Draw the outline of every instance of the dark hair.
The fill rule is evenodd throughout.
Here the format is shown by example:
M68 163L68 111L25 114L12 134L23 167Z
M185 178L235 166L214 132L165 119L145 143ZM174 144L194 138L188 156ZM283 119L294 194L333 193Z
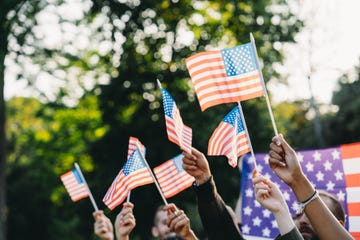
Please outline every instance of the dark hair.
M154 226L156 226L158 222L158 212L162 211L165 205L160 205L156 210L154 215L154 219L153 222Z
M337 198L332 194L326 191L322 190L318 190L319 195L322 199L327 198L331 201L331 205L327 207L330 209L330 210L338 220L343 221L345 224L345 212L341 204Z

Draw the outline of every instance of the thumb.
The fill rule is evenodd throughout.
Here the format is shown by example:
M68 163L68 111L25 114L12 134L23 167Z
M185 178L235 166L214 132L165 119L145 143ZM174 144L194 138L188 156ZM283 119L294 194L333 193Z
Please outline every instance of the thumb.
M192 150L192 154L197 157L200 157L203 153L193 147Z
M285 152L294 151L291 146L287 143L282 134L279 134L279 137L281 145L283 148Z

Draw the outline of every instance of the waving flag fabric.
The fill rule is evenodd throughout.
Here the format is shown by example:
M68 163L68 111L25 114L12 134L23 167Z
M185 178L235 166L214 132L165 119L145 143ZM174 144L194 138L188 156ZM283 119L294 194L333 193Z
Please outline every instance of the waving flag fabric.
M174 100L169 93L165 89L161 88L164 108L166 124L168 139L178 145L183 150L191 154L192 136L192 129L184 124L183 123L179 110L176 105Z
M237 161L238 157L250 151L251 149L248 143L245 129L240 115L240 111L238 107L234 107L225 117L214 131L209 141L208 148L208 155L223 155L227 156L229 164L233 167L237 166Z
M360 143L353 144L341 145L341 147L313 150L306 150L297 152L304 172L316 188L327 191L335 195L342 204L346 214L346 227L355 239L360 239ZM253 169L253 161L249 154L243 158L241 184L242 194L242 231L248 240L254 237L254 239L274 239L278 234L277 224L271 212L264 208L256 201L251 180L251 176ZM258 167L261 173L272 181L279 185L282 192L290 209L291 214L294 214L297 206L295 197L290 188L286 185L273 173L268 164L268 154L255 154Z
M146 150L145 146L138 140L140 139L130 136L129 140L128 151L127 159L129 159L129 158L133 152L136 148L138 146L139 146L141 154L143 155L141 156L145 156Z
M63 183L73 202L80 200L89 196L89 193L86 185L84 181L76 168L74 168L74 169L60 176L61 179Z
M236 47L213 51L201 52L190 57L185 60L187 68L195 89L200 105L202 111L212 106L225 103L236 102L255 98L264 95L263 84L257 63L254 49L252 43L248 43Z
M123 202L131 190L139 186L148 184L153 183L153 179L142 158L139 153L138 149L135 149L127 161L124 165L111 185L103 199L103 202L107 205L110 210L112 210Z
M182 161L183 155L181 154L173 158L154 168L154 173L158 181L162 191L165 197L169 198L177 194L182 191L191 186L195 179L185 171L182 167Z

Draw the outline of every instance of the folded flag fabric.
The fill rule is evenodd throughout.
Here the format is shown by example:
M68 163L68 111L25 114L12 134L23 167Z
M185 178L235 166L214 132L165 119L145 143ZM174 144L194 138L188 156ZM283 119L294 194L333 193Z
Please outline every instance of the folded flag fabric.
M219 104L242 101L262 96L265 94L263 86L263 82L256 59L256 51L251 43L247 43L242 45L231 48L227 48L220 50L201 52L189 57L185 60L188 71L195 89L202 112L208 108Z
M145 156L146 150L145 146L140 142L138 138L130 136L129 140L128 151L127 159L129 159L129 158L133 152L137 147L137 146L141 149L139 149L141 154L143 155L141 156Z
M89 192L86 184L85 181L84 181L76 168L74 168L74 169L60 176L60 178L64 185L73 202L80 200L89 196Z
M137 187L148 184L153 183L153 179L138 149L135 149L120 171L117 176L114 180L103 199L103 202L107 205L110 210L112 210L123 202L131 190Z
M346 213L346 227L355 239L360 239L360 143L342 145L338 147L314 150L303 150L297 152L303 171L317 189L324 190L336 196L341 203ZM242 211L241 215L242 221L242 231L247 239L255 238L274 239L278 234L277 224L271 212L261 206L255 199L251 177L254 165L251 157L248 153L243 159L241 178L242 204ZM269 155L263 153L255 154L258 168L262 174L278 185L283 194L290 209L291 214L295 214L297 208L296 199L291 189L280 180L271 170L268 163Z
M182 167L182 161L183 155L181 154L173 158L154 168L154 173L158 181L165 198L169 198L175 195L189 187L190 187L195 180L195 178L188 174Z
M163 88L161 88L164 108L166 124L168 139L178 145L183 150L191 154L192 138L192 130L189 126L184 125L179 111L174 100L171 96L169 92Z
M239 107L234 107L223 119L218 126L214 131L209 141L208 148L208 155L223 155L227 156L229 164L233 167L237 166L237 161L238 157L252 150L251 149L247 139L247 135L240 115L240 111Z

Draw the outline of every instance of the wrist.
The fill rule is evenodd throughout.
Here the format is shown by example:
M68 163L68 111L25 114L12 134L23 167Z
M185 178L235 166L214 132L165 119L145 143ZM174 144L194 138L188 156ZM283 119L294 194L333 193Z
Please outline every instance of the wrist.
M200 185L208 181L209 181L210 177L211 179L211 174L205 174L201 176L195 178L195 181L197 185Z
M194 232L192 232L194 231L190 229L187 233L188 234L184 235L181 236L183 240L197 240L197 238Z

